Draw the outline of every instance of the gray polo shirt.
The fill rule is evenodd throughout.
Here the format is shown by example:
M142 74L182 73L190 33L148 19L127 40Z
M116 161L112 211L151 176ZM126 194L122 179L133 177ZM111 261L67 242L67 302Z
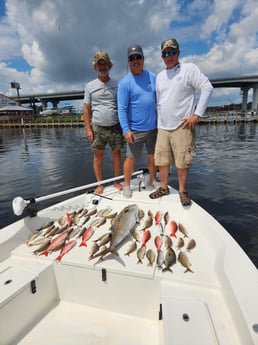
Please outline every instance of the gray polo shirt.
M105 126L112 126L118 124L117 101L117 89L118 85L117 81L111 78L107 83L103 83L97 78L86 84L84 96L84 103L91 105L92 117L92 123L96 125Z

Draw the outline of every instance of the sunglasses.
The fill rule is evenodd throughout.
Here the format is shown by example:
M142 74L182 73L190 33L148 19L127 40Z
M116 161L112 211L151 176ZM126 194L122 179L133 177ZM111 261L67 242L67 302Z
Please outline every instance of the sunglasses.
M162 52L162 57L165 58L171 56L176 55L176 54L178 51L178 49L173 49L169 51Z
M142 56L140 55L131 55L133 56L129 56L128 60L129 58L129 61L135 61L143 59L142 58Z

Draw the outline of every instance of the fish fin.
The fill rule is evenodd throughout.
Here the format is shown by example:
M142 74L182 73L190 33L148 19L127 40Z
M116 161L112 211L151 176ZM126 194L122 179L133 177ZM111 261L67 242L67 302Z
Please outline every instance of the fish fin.
M111 251L114 255L119 256L119 254L117 250L116 249L112 249Z

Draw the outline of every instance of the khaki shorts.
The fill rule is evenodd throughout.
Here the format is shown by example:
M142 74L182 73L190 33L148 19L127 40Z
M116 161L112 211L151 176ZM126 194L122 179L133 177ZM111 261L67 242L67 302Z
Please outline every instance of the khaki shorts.
M157 142L156 141L155 153L154 157L156 166L168 166L174 164L178 168L182 169L187 168L192 164L195 153L194 149L195 147L195 132L187 128L185 129L181 127L174 130L168 130L158 129Z
M113 126L107 127L95 125L94 124L92 125L94 136L94 140L92 144L93 151L94 150L104 150L107 144L109 144L111 148L112 151L117 150L121 150L123 146L123 137L121 128L119 124Z

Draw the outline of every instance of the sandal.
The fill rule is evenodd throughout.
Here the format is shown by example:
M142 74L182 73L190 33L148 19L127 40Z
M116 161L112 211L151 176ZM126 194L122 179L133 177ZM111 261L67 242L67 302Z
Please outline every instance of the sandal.
M188 192L179 192L179 195L182 206L190 206L192 202L187 193Z
M160 198L161 197L169 194L169 188L165 189L161 189L163 188L161 187L159 188L148 196L152 199Z

